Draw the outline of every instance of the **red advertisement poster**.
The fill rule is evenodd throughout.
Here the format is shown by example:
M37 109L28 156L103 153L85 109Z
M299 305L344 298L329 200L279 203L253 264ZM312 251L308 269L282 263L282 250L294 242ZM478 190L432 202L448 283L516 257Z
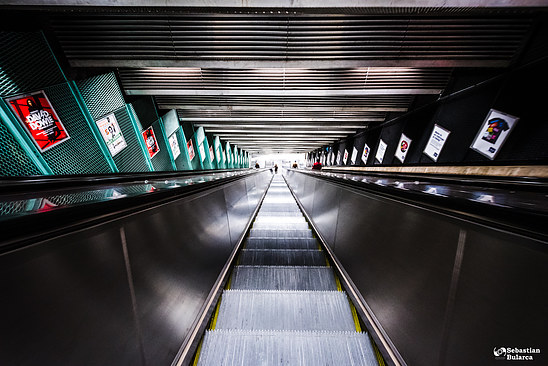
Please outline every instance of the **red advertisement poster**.
M159 151L160 150L156 139L155 136L152 126L143 131L142 133L150 158L153 158Z
M195 154L193 146L192 139L191 139L187 141L187 147L189 155L189 159L192 160L194 158Z
M10 106L40 151L43 152L53 147L70 138L67 132L49 101L44 91L39 91L34 93L12 97L5 100Z

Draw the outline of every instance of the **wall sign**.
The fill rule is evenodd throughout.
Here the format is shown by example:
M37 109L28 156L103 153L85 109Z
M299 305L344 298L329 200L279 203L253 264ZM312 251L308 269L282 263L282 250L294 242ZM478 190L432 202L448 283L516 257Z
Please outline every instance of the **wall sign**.
M210 159L212 163L215 159L214 150L213 152L213 147L211 146L209 146L209 149Z
M356 164L356 160L358 152L359 151L355 148L357 147L353 147L353 149L351 157L351 164L354 165Z
M399 143L398 143L395 155L403 164L404 161L410 146L412 140L402 133Z
M381 139L380 139L375 158L380 162L378 163L382 163L387 147L387 144Z
M52 106L44 91L40 91L29 94L22 95L6 99L11 108L40 151L43 152L69 139L69 135Z
M348 155L349 155L348 151L345 149L343 157L343 164L346 165L348 159Z
M142 133L150 158L152 158L160 151L152 126L151 126L144 131Z
M518 117L512 116L496 110L491 109L484 121L470 148L476 151L492 160L494 159L515 125L519 119Z
M201 161L203 162L206 157L205 153L205 149L203 143L198 145L199 148L200 156Z
M192 139L191 139L187 141L187 147L189 155L189 159L192 160L195 156L195 152L193 146Z
M445 129L439 125L435 124L429 139L425 148L424 153L433 160L437 161L438 157L451 131Z
M180 154L180 149L177 137L177 133L175 131L168 139L173 156L174 161Z
M105 142L108 148L110 153L113 157L127 146L127 144L123 136L120 128L113 112L105 117L97 121L95 121Z
M336 159L335 161L336 165L339 165L340 164L341 154L339 150L337 153Z
M362 160L366 165L368 157L370 152L370 148L369 147L366 143L364 146L364 148L362 154L361 160Z

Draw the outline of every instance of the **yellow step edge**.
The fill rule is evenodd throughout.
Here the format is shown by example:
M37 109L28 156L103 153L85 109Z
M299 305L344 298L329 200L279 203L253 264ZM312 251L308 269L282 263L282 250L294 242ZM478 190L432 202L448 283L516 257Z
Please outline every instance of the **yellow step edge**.
M361 326L359 320L356 309L355 308L351 301L349 301L350 306L356 329L357 332L362 332Z
M203 337L199 344L197 349L196 354L193 361L192 366L197 366L199 359L203 342Z

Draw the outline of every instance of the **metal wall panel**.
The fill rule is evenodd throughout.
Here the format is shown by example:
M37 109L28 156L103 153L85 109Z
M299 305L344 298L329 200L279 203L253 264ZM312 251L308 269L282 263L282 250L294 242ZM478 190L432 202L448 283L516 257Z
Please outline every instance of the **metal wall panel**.
M249 206L248 201L245 182L241 181L237 181L226 187L224 189L228 219L230 228L230 235L231 241L234 245L239 238L248 220L250 214L252 210Z
M142 365L139 349L137 328L133 316L131 299L119 231L116 225L104 225L98 228L87 230L51 240L17 252L0 256L0 289L3 299L0 303L0 310L3 315L1 332L0 365L75 365L79 364L96 365Z
M309 203L304 206L313 221L330 246L384 330L408 365L497 365L501 361L494 359L493 348L498 347L537 348L541 350L547 347L544 327L548 320L544 296L548 291L548 246L544 243L492 227L474 224L456 217L441 214L416 206L327 182L298 172L289 172L287 178L291 187L305 176L305 185L314 189L312 211ZM541 354L535 356L536 364L545 364ZM311 200L304 197L297 197L302 201Z

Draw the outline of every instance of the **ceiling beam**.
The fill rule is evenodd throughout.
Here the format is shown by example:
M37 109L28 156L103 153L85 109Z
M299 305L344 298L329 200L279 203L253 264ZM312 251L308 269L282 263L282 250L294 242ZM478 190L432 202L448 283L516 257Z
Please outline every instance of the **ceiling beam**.
M339 97L352 96L389 95L439 94L443 89L428 89L424 88L402 89L397 88L391 89L380 88L378 89L125 89L126 93L130 95L179 96L267 96L277 97L294 96L300 97L317 96L334 96Z
M179 117L179 122L190 122L194 123L209 122L224 122L228 123L239 122L246 122L277 123L298 123L302 122L307 123L339 123L343 124L348 123L381 122L385 120L384 118L343 118L345 117L337 118L316 118L312 117L308 118L259 118L261 117L256 118L226 117L227 118L209 117L202 118L194 117Z
M258 124L249 124L245 123L241 124L235 123L226 124L204 123L197 123L194 125L198 127L211 128L233 128L240 128L243 132L247 129L262 129L266 130L289 129L308 129L315 130L319 128L335 128L343 130L344 129L359 129L364 128L363 124L356 125L343 123L329 124L325 123L320 125L316 124L315 125L297 124L270 124L266 125Z
M164 104L160 102L158 105L160 109L177 109L184 113L189 111L218 112L220 111L225 112L255 111L268 112L276 112L280 113L297 111L298 112L405 112L409 109L405 107L377 106L327 106L310 106L304 105L300 107L296 106L287 106L283 105L277 106L264 106L242 105L217 106L178 104L168 103Z

